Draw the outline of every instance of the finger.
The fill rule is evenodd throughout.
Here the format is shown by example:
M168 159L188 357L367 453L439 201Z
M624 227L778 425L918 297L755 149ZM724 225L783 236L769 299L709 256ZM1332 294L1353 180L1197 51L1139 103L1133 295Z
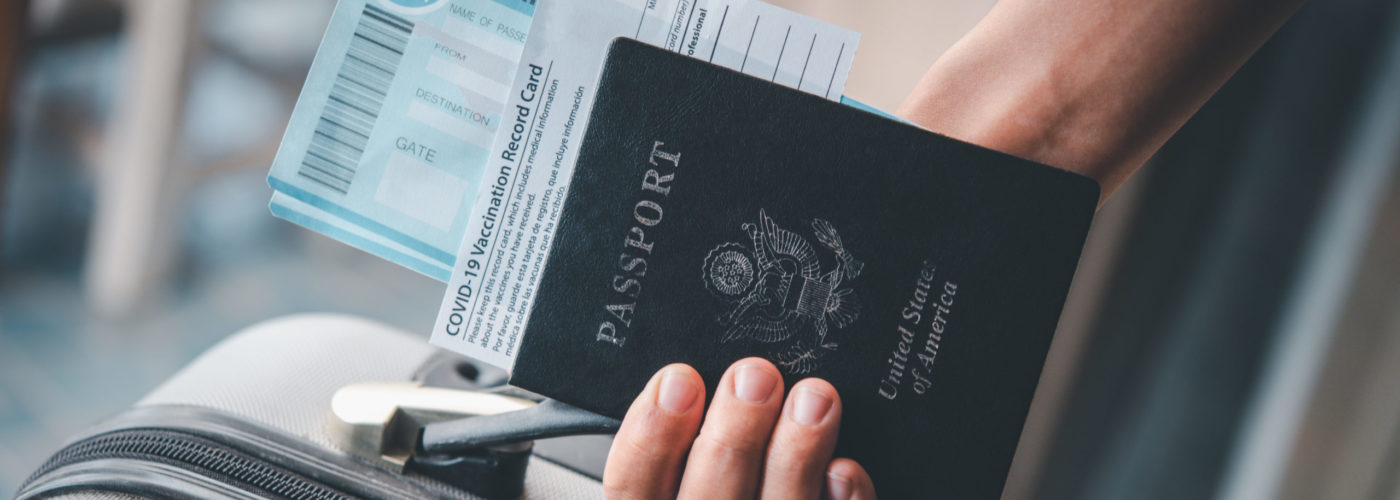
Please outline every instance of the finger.
M765 454L774 425L781 410L783 389L781 377L777 369L769 362L760 358L747 358L737 362L728 369L719 382L699 435L691 449L680 488L680 497L712 499L752 498L756 495Z
M676 494L683 462L700 425L705 389L699 374L692 368L683 364L672 364L657 372L630 407L613 442L605 468L603 482L607 497L613 499L669 498Z
M810 378L799 382L790 390L767 452L761 490L763 499L808 499L817 498L826 485L826 473L836 444L841 414L841 404L835 388L829 383L820 379Z
M830 500L874 500L876 496L874 485L870 477L863 468L856 461L846 458L839 458L832 461L827 470L827 484L824 498Z

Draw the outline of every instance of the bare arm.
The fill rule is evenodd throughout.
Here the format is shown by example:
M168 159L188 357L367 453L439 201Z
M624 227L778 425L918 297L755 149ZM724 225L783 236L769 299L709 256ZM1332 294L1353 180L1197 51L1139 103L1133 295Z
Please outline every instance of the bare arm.
M897 113L936 132L1090 176L1100 182L1105 200L1183 124L1299 7L1303 0L1116 0L1001 0L972 31L935 62Z

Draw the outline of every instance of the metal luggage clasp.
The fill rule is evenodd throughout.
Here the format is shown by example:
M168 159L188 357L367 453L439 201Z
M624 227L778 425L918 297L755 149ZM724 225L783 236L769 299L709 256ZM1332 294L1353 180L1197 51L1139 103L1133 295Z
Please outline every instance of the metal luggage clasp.
M422 386L416 382L392 382L388 383L356 383L341 388L332 396L330 434L338 448L351 454L377 462L395 472L401 472L417 446L418 435L428 423L525 410L538 404L533 400L488 392L471 391Z
M619 421L506 386L483 390L463 390L421 386L417 381L391 383L359 383L344 386L332 396L330 434L335 444L345 452L373 461L395 473L418 472L489 498L506 498L520 495L534 440L571 435L615 433L620 425Z

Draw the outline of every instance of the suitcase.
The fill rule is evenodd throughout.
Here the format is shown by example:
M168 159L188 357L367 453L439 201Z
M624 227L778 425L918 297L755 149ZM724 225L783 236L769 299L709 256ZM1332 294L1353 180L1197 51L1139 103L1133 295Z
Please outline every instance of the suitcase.
M421 447L405 462L359 452L345 444L346 417L341 416L349 388L426 386L453 391L496 392L512 397L530 397L503 389L505 372L484 368L428 345L423 338L359 318L337 315L302 315L274 320L251 327L215 345L129 409L93 427L64 445L22 484L16 498L420 498L468 499L513 497L561 499L602 498L601 472L611 440L609 436L575 436L531 441L495 442L447 455L420 456ZM505 427L509 436L537 437L540 431L510 433L532 420L501 415L448 421L459 428ZM412 420L401 414L391 417L399 425ZM580 431L565 425L564 434Z

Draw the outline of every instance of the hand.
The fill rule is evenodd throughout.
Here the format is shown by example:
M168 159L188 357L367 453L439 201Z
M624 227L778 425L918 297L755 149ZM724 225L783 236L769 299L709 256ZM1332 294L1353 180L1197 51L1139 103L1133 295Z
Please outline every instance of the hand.
M721 378L708 412L702 417L706 389L699 374L686 364L672 364L658 371L631 406L611 448L603 481L609 499L689 498L722 499L756 498L822 498L867 500L876 498L872 481L860 465L847 458L832 459L842 408L838 393L828 382L810 377L795 384L785 400L781 375L773 364L760 358L747 358L734 363Z

